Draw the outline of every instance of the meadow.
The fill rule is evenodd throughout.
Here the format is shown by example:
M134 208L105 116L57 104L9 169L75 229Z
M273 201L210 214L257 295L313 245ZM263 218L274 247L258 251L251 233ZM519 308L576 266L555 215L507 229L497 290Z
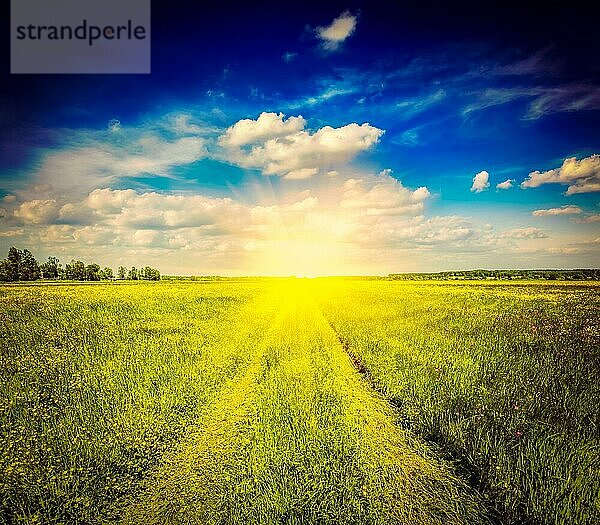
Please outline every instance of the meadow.
M233 279L209 282L147 282L5 285L0 289L0 522L10 524L161 524L290 523L515 524L519 523L588 524L600 522L600 287L599 283L521 282L436 282L334 279Z

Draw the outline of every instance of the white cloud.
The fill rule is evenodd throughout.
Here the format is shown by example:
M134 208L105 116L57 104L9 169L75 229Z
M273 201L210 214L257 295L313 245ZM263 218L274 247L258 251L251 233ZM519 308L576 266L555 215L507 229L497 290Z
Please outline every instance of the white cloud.
M537 217L546 216L574 215L583 213L583 210L579 206L571 205L566 205L556 208L533 210L532 215Z
M302 116L286 118L280 113L262 113L256 120L243 119L227 129L207 129L192 113L174 113L136 130L123 125L116 134L105 130L73 132L61 149L39 151L39 162L21 182L5 189L11 195L2 199L0 243L28 247L41 257L53 253L65 260L75 257L104 264L136 264L147 259L165 272L290 273L292 268L309 273L358 273L462 267L467 260L470 266L496 266L500 256L514 253L525 244L539 250L554 249L565 239L552 238L545 242L545 232L531 227L517 227L496 233L483 221L457 216L426 216L431 194L425 186L408 188L387 169L378 174L362 172L348 161L377 144L384 131L368 124L353 123L337 128L328 126L309 130ZM124 179L148 173L174 178L174 167L208 156L298 181L275 185L259 177L253 190L239 199L234 188L230 197L214 197L202 191L160 192L143 189L141 178L132 189L112 189L126 184ZM581 211L567 211L536 210L541 215L566 214L578 218L570 226L589 231L592 225L578 226L578 222L596 222L598 217ZM474 177L474 192L489 188L489 173L481 172ZM558 264L571 264L575 253L556 258ZM581 251L577 251L577 264L586 265Z
M554 251L565 243L564 239L546 239L546 232L533 227L517 227L496 233L492 226L473 219L457 216L425 216L431 192L426 188L407 188L387 170L378 174L340 173L337 177L308 180L302 191L285 190L277 196L270 191L253 203L236 199L188 193L177 194L148 191L97 189L80 199L66 196L60 200L47 202L39 199L6 205L7 217L3 219L4 243L19 239L19 245L34 248L36 253L56 254L64 260L76 257L86 261L95 260L101 264L132 265L148 259L164 272L202 273L273 274L357 273L464 267L466 260L470 266L497 266L501 257L522 254L520 261ZM593 257L589 250L561 252L565 256ZM571 232L568 242L579 242ZM566 258L560 264L576 264Z
M476 174L473 179L472 185L470 191L472 192L479 193L488 189L490 185L489 182L489 173L485 170Z
M502 190L506 190L512 188L513 186L514 179L507 179L506 181L499 183L496 185L496 189Z
M285 121L282 114L262 113L257 120L244 119L231 126L219 140L220 145L224 148L224 158L245 167L261 169L265 175L277 175L289 178L305 178L316 174L322 169L329 171L332 167L347 162L359 153L367 150L378 142L384 131L367 123L361 125L353 123L337 128L326 126L312 133L304 129L306 123L302 117L290 117Z
M95 188L113 185L116 181L125 177L136 177L144 174L170 177L172 168L197 161L207 155L205 139L198 137L184 137L174 140L168 140L152 133L137 134L129 140L102 139L96 135L90 137L83 134L61 148L42 152L38 166L28 175L36 182L35 187L20 190L21 195L39 197L41 193L52 193L55 198L66 192L84 194Z
M566 158L561 167L544 172L536 171L530 173L525 181L521 185L522 188L534 188L546 184L559 184L568 186L566 195L595 192L600 191L600 155L595 154L577 161L575 157Z
M413 191L403 186L401 182L391 176L391 170L385 170L375 177L366 177L359 179L349 179L344 182L341 206L347 208L362 209L368 215L415 215L423 212L425 201L430 197L430 193L426 187L420 187Z
M127 155L116 163L115 169L123 174L132 176L143 173L167 175L172 167L191 163L205 156L206 152L204 139L197 137L185 137L169 142L156 137L144 137L137 141L136 151Z
M287 136L304 129L306 122L302 116L290 117L285 121L283 113L272 113L262 112L256 120L248 119L244 119L237 122L226 131L219 139L220 144L226 147L232 147L241 146L263 142L270 139Z
M14 216L22 222L24 223L39 224L47 224L56 219L58 215L58 211L56 201L52 199L37 199L23 203L19 207L14 210Z
M307 179L317 174L319 170L316 168L299 168L301 169L294 170L287 173L283 178L287 180L296 180Z
M353 15L348 11L345 11L335 19L333 21L329 26L319 27L316 30L316 35L321 41L322 45L326 50L333 51L339 48L340 46L355 30L357 22L357 17Z
M475 235L475 231L472 225L462 217L451 216L449 217L433 217L424 222L417 238L419 242L435 243L458 242L464 241Z

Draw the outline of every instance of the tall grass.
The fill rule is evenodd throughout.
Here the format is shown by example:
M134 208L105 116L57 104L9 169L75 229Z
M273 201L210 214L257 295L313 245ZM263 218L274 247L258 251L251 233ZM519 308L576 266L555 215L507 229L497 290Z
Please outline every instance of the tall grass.
M599 285L430 283L370 281L263 280L248 281L136 283L125 284L0 286L0 522L58 524L152 524L399 523L415 525L474 524L502 518L506 523L588 524L598 522L600 482L599 439Z
M435 524L476 524L483 520L477 499L464 482L456 477L449 465L435 457L425 444L396 426L390 406L372 392L356 373L334 333L300 283L287 285L287 299L259 347L255 348L255 360L246 373L200 420L197 428L167 458L148 480L146 492L135 501L126 516L125 523L136 524L182 523L189 524L268 524L291 523L335 524L408 523L416 525Z
M466 472L509 522L533 521L561 524L591 524L600 522L600 315L599 285L538 284L423 283L355 282L329 285L321 295L323 311L350 352L356 354L376 387L398 407L406 427L438 445L443 451L462 462Z
M133 494L146 473L197 418L198 411L214 397L229 378L243 372L256 341L274 313L274 305L255 284L190 287L183 285L154 286L150 284L3 288L0 298L3 329L0 341L0 514L10 523L100 523L118 518L123 497Z

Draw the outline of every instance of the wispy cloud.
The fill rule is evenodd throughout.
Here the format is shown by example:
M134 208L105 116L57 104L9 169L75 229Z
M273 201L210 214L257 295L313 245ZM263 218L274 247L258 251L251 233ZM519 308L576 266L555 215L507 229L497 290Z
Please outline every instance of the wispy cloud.
M345 82L332 82L331 84L323 88L318 94L305 97L299 100L289 103L288 106L291 109L298 109L307 106L314 106L319 105L338 97L342 97L354 94L360 91L358 87Z
M527 57L519 60L515 60L502 65L496 65L491 68L490 74L504 76L530 76L537 77L550 75L553 76L560 72L564 66L564 61L552 57L553 46L548 46Z
M508 88L488 88L477 94L476 101L469 104L463 109L462 114L466 116L473 112L480 111L488 108L505 104L523 98L536 96L539 92L536 88L514 87Z
M443 101L446 96L446 92L444 89L440 89L424 96L407 98L397 103L395 106L401 110L400 118L405 119L409 119L420 113L426 111L432 107Z
M525 114L524 118L530 120L534 120L550 114L564 112L574 112L588 110L596 110L600 109L600 88L594 85L580 84L573 84L571 85L560 86L549 88L538 88L536 98L530 103Z
M531 99L522 118L526 120L535 120L554 113L583 111L600 109L600 90L597 86L585 84L571 84L562 86L546 87L524 87L490 88L484 90L477 95L477 100L467 105L462 111L463 116L467 116L471 113L493 107L506 104L521 99Z

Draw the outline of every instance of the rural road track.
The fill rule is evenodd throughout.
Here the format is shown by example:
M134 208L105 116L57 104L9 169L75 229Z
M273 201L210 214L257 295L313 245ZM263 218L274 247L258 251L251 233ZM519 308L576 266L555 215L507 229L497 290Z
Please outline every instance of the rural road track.
M276 302L277 312L252 348L253 355L244 369L223 387L183 440L173 446L124 513L124 524L337 523L473 524L482 521L480 506L464 482L454 475L451 468L432 453L425 444L395 424L394 409L368 385L356 370L317 304L309 286L292 282L269 297ZM253 303L244 312L246 324L252 325L252 309L265 307ZM237 337L241 343L246 335L242 332L224 337Z

